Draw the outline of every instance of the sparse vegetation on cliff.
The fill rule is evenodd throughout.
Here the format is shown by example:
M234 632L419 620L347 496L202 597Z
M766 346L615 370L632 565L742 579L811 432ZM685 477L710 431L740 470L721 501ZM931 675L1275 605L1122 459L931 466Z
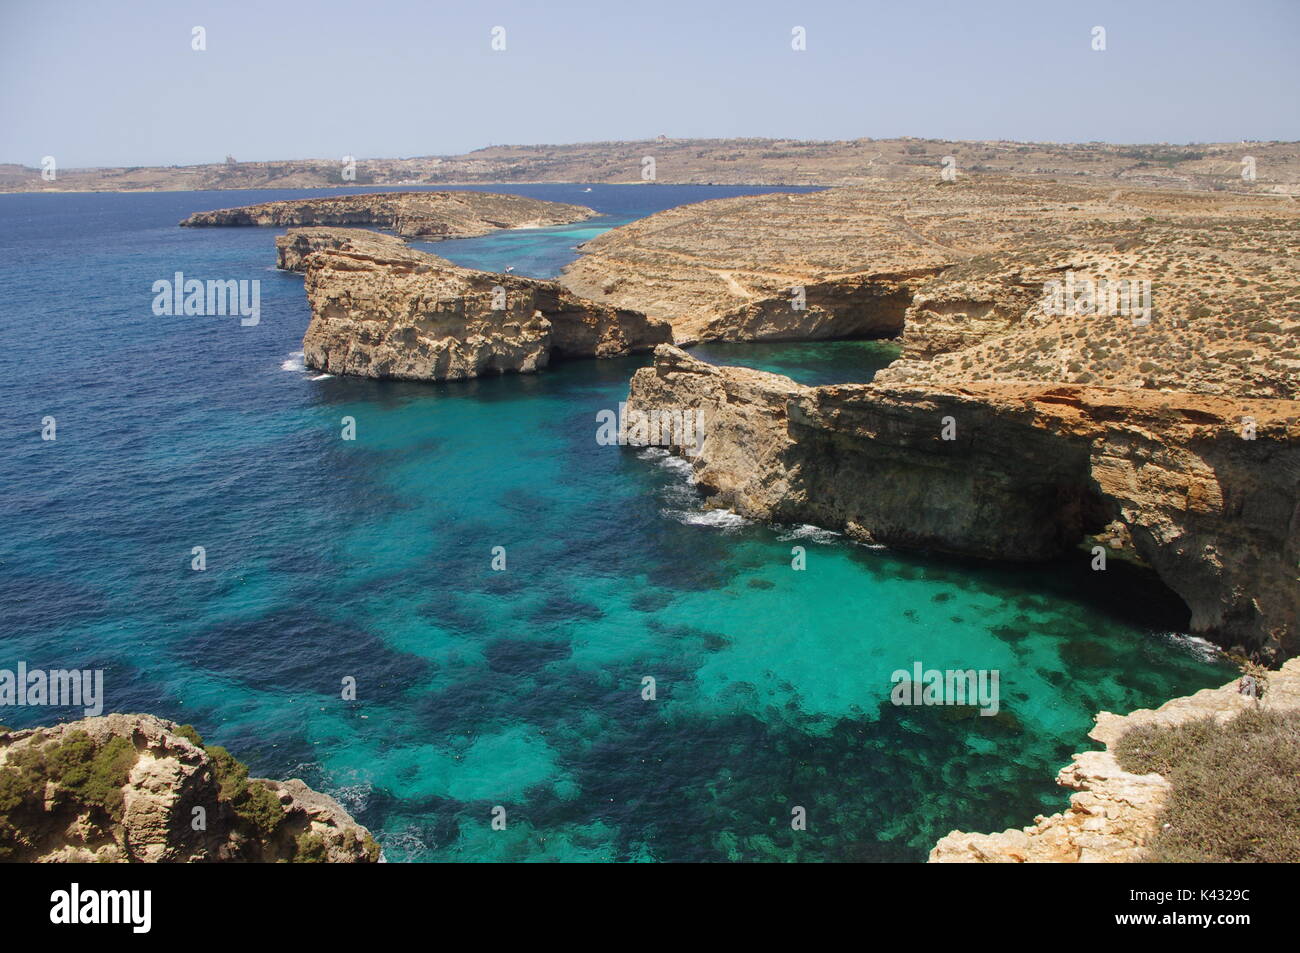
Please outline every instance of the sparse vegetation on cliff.
M1170 727L1151 724L1134 726L1119 740L1115 754L1122 768L1133 773L1158 773L1170 780L1171 788L1156 836L1148 845L1145 859L1154 862L1300 862L1300 711L1246 710L1227 721L1205 718Z

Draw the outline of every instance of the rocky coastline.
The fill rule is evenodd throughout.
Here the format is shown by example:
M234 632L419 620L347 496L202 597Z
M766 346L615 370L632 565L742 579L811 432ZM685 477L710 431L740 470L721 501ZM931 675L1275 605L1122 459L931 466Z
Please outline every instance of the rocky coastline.
M431 381L460 380L491 374L536 372L555 360L575 358L610 358L647 350L672 339L670 326L635 311L583 300L556 282L461 268L430 253L399 247L386 237L370 233L346 236L289 232L281 244L280 262L303 272L312 318L303 342L305 365L325 372L388 379Z
M690 463L711 504L758 518L813 523L878 543L1011 561L1096 557L1080 544L1104 531L1107 545L1142 559L1191 609L1191 631L1264 660L1278 661L1299 653L1300 549L1300 270L1284 245L1300 224L1300 208L1236 196L1101 192L1089 187L1005 182L976 185L896 185L727 200L674 209L596 238L561 280L598 301L672 320L676 341L861 337L873 317L881 334L899 339L905 354L867 384L806 389L783 377L704 364L673 348L657 349L654 364L632 378L628 403L639 410L704 409L707 436ZM1153 275L1143 306L1117 313L1098 306L1055 308L1044 289L1074 284L1095 294L1098 279L1125 279Z
M1125 526L1132 550L1191 608L1191 631L1260 657L1281 660L1297 653L1295 559L1300 427L1272 402L1155 394L1061 385L970 384L942 389L898 383L805 387L779 375L705 363L674 347L660 346L652 367L637 371L630 383L628 406L643 412L690 408L704 413L704 440L688 460L709 504L759 519L816 524L868 542L1014 561L1096 557L1079 544L1114 522ZM1257 439L1242 441L1238 427L1243 410L1257 418Z
M1078 753L1058 774L1057 783L1076 792L1070 796L1070 809L1056 814L1036 817L1030 826L991 834L952 832L937 842L929 856L930 863L1019 863L1142 862L1152 839L1158 834L1171 787L1169 780L1158 773L1136 774L1125 770L1116 759L1115 747L1125 733L1136 726L1153 725L1169 728L1210 717L1222 723L1256 707L1266 711L1289 712L1300 710L1300 659L1293 659L1267 676L1267 690L1260 702L1240 692L1237 681L1171 700L1154 710L1142 709L1123 716L1104 711L1097 714L1089 737L1103 745L1103 750Z
M1101 534L1108 550L1145 562L1191 610L1191 631L1260 659L1278 661L1300 653L1300 448L1300 268L1287 249L1300 224L1300 207L1275 199L988 179L976 183L890 182L804 194L772 194L680 206L598 236L556 282L474 271L403 246L398 238L354 229L296 229L277 240L280 266L303 272L313 318L303 341L306 366L332 373L430 382L538 370L557 358L622 356L656 347L655 364L632 379L628 401L635 409L704 411L707 437L691 465L712 503L758 518L814 523L878 543L1001 560L1096 559L1081 544ZM785 378L702 364L668 343L897 337L905 351L870 384L806 389Z
M0 728L0 861L133 863L222 861L372 863L380 861L380 849L372 836L334 799L311 789L300 780L248 779L246 768L221 748L206 745L192 728L145 714L111 714L53 726L15 731Z

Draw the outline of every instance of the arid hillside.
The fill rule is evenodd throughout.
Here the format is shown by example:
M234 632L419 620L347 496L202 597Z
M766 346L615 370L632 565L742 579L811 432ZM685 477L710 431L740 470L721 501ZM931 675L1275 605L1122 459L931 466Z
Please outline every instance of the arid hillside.
M77 169L53 166L54 180L43 177L40 165L0 164L0 191L175 190L276 188L312 188L357 185L384 186L539 182L844 185L880 180L937 179L947 165L959 176L1010 175L1086 181L1097 179L1137 186L1295 194L1300 191L1300 142L1246 142L1185 145L922 140L913 138L810 141L783 139L658 139L549 145L492 146L462 155L401 158L354 158L350 164L342 157L246 162L233 160L190 166Z
M905 181L806 194L738 198L679 207L607 233L589 242L562 280L579 295L672 322L677 341L834 338L900 336L908 359L882 373L880 380L920 382L1054 382L1294 400L1300 380L1300 268L1291 252L1300 236L1300 205L1288 198L1133 189L1001 179L960 179L954 183Z

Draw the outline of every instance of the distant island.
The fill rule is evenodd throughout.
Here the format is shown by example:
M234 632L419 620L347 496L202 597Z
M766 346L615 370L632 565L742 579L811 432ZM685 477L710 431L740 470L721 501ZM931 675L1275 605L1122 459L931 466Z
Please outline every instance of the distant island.
M590 208L499 193L461 192L408 192L376 193L269 202L251 206L194 213L179 223L184 227L255 226L353 226L385 229L403 238L422 241L477 237L502 228L546 227L582 221L598 214Z
M947 163L959 174L1116 181L1130 185L1300 195L1300 142L1213 143L1184 145L939 140L908 138L813 141L790 139L673 139L661 136L655 139L550 145L497 145L460 155L401 158L322 158L243 162L234 159L193 166L90 168L56 168L53 181L43 178L40 167L0 163L0 192L285 189L364 186L402 187L502 183L641 183L743 185L838 185L933 176Z

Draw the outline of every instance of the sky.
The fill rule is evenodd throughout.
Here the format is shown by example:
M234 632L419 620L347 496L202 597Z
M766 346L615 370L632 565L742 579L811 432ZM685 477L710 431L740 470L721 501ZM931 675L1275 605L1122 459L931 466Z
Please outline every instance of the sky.
M111 0L0 0L0 161L35 166L52 154L61 167L192 164L224 160L454 155L493 144L536 144L667 137L844 139L899 137L1044 141L1187 142L1300 139L1300 0L792 0L551 0L527 2L412 0ZM804 27L807 49L792 50L793 28ZM203 27L207 49L193 50L193 28ZM504 27L505 50L492 49L494 27ZM1105 50L1092 49L1097 26L1105 29Z

